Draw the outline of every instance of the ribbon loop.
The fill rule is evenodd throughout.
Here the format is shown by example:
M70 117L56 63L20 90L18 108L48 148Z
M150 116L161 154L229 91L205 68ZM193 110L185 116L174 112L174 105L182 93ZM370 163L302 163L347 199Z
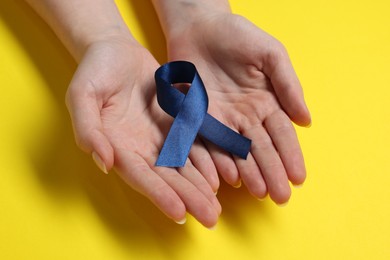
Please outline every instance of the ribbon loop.
M175 118L156 163L156 166L179 167L183 167L190 151L190 149L198 134L220 147L229 152L246 160L251 144L251 140L241 135L229 128L207 113L208 105L208 98L206 90L202 81L193 63L182 61L176 61L165 64L156 71L155 76L158 103L163 110L170 115ZM187 94L183 94L172 85L176 83L190 83L191 85Z

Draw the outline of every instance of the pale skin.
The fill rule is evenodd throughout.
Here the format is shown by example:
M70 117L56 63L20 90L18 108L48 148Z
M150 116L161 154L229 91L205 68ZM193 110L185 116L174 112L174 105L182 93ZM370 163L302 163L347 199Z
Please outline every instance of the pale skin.
M218 171L227 182L234 186L239 186L241 179L253 195L261 200L268 194L278 204L284 204L289 200L291 193L289 181L296 185L304 183L306 172L302 152L291 120L302 126L309 126L311 122L310 114L304 100L302 89L285 49L281 43L242 17L232 14L228 2L224 0L182 0L153 0L167 40L169 60L188 60L194 62L206 86L210 99L209 113L228 125L253 140L251 151L246 161L229 155L206 143Z
M297 184L303 183L305 177L303 159L295 134L286 112L297 124L306 125L310 123L308 111L303 109L304 101L299 83L283 86L283 82L291 80L292 68L275 68L282 65L270 64L260 58L261 70L254 66L245 66L247 60L237 60L239 53L222 63L223 49L213 43L215 38L197 44L199 33L187 41L188 48L175 46L174 41L189 32L195 32L193 26L178 28L176 33L168 34L168 24L162 23L168 42L170 59L186 59L195 62L206 84L210 98L210 113L254 140L251 153L247 161L233 158L208 144L204 146L199 139L193 146L185 167L178 169L153 166L172 121L159 107L156 101L153 75L159 65L149 52L134 40L112 0L70 0L66 1L52 0L26 0L52 28L79 64L67 92L66 101L72 120L76 141L82 150L93 155L98 166L105 172L113 168L131 187L147 197L168 217L179 223L184 223L186 211L208 228L215 227L222 208L215 195L219 185L217 170L229 184L237 185L241 178L252 194L262 199L268 191L272 199L279 204L288 201L290 194L288 180ZM209 18L203 15L197 22L215 29L233 19L211 14ZM173 1L155 1L156 10L161 18L180 7ZM249 76L248 80L242 79L234 72L233 67ZM239 29L252 28L263 33L246 20ZM215 7L226 6L225 1L215 1ZM277 135L288 135L287 141ZM278 70L287 70L287 77ZM272 38L264 33L266 40ZM204 49L213 49L211 54ZM268 173L275 170L275 176ZM227 82L238 84L223 85ZM267 78L271 79L272 84L268 83ZM288 158L292 153L294 160ZM271 78L268 73L275 74Z

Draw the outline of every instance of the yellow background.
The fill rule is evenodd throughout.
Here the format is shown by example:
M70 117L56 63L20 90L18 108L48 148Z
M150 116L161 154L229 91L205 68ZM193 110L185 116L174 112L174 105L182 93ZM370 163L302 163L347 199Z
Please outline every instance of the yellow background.
M218 195L224 211L215 232L207 230L190 217L186 225L179 226L167 219L148 201L130 189L114 174L106 176L98 171L90 158L78 150L74 143L70 122L63 102L65 90L77 65L45 23L20 0L0 0L0 85L0 259L304 259L390 259L390 122L390 2L385 0L357 1L348 0L310 1L302 0L286 1L231 0L234 12L244 15L285 44L304 88L307 101L312 113L313 125L311 129L297 129L307 164L308 178L302 189L293 189L293 196L287 208L279 208L270 201L260 202L249 196L245 188L234 189L223 184ZM150 49L160 62L165 62L164 39L149 1L133 0L117 1L126 20L137 39Z

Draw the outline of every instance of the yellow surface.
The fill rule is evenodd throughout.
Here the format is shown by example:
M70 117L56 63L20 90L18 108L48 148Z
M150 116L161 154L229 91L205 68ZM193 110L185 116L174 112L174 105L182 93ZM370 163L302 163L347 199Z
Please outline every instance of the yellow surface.
M290 204L284 208L279 208L269 201L259 202L249 196L244 188L237 190L223 185L218 195L223 207L223 213L216 231L208 231L191 218L185 226L178 226L167 219L145 199L130 189L114 174L106 176L98 171L90 158L78 150L74 143L69 119L63 101L65 91L76 65L50 30L22 1L2 0L0 4L0 170L0 259L287 259L390 259L390 122L390 2L385 0L357 1L348 0L310 1L301 0L293 1L231 1L234 11L245 16L280 40L286 45L304 87L307 101L312 111L313 125L311 129L298 129L308 169L308 179L302 189L294 189ZM137 38L155 54L160 62L166 61L163 37L149 1L117 1L122 12Z

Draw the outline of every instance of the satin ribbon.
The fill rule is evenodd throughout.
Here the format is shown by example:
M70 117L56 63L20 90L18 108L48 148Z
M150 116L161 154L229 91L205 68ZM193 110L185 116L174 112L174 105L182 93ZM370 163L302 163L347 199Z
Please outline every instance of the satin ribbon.
M207 113L208 105L208 98L206 90L202 81L193 63L182 61L174 61L161 66L155 73L155 78L157 90L157 99L160 106L165 112L175 118L163 146L155 166L178 167L184 166L192 145L197 135L198 134L213 143L225 150L245 160L250 149L251 140L237 133ZM183 94L172 85L176 83L190 83L191 85L187 94Z

